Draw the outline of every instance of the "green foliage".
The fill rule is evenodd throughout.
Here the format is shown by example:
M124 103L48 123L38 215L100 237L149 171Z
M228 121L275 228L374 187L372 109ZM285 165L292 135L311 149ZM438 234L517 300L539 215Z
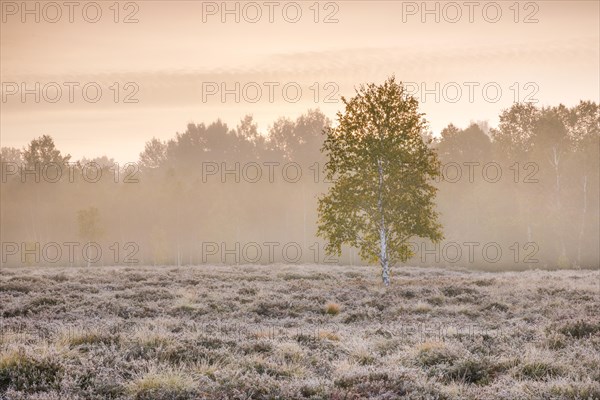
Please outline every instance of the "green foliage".
M524 154L531 150L532 144L533 131L540 116L540 111L533 103L516 103L511 108L503 111L499 117L500 122L497 130L492 130L492 136L502 154L512 159L518 158L522 158Z
M61 166L63 166L69 161L71 157L70 155L62 156L59 150L57 149L51 136L47 135L44 135L31 141L28 147L23 151L22 156L23 159L29 168L33 168L38 164L43 164L47 165L51 163L55 163Z
M165 161L166 157L167 145L162 141L156 138L152 138L150 141L146 142L144 151L140 153L140 166L151 169L160 167Z
M441 226L438 222L434 202L436 188L429 182L439 175L440 164L436 154L422 138L427 123L418 109L418 101L406 92L404 87L392 77L379 86L372 84L360 87L352 100L342 99L346 108L344 113L337 112L339 126L324 129L327 136L322 149L328 157L326 168L326 177L334 182L326 196L319 200L319 216L318 235L329 241L326 248L329 254L341 255L342 244L359 248L361 257L369 262L405 261L413 255L407 242L409 238L416 236L437 242L442 239Z
M267 242L275 238L280 242L296 242L304 245L301 262L335 262L306 248L315 241L317 214L316 197L330 188L321 168L327 154L318 151L326 137L321 132L330 120L316 109L291 120L284 118L274 121L268 129L260 130L251 116L245 116L235 130L220 122L190 125L171 139L151 139L139 159L139 172L132 165L117 167L109 157L83 159L63 170L61 179L51 183L44 178L43 163L67 161L66 152L61 154L49 136L36 137L22 150L5 147L0 148L0 161L23 164L21 168L2 164L6 181L1 192L3 239L31 249L33 243L61 242L72 235L77 225L56 222L74 220L74 211L86 208L92 203L101 210L101 222L106 231L101 238L108 243L123 237L136 238L140 251L136 258L174 265L197 260L204 242ZM600 139L600 106L591 100L574 105L540 106L518 103L501 112L498 126L489 130L485 121L463 127L448 125L432 144L445 168L443 177L436 178L436 207L447 243L496 242L505 250L499 262L489 263L477 248L471 261L464 247L456 262L443 261L457 266L480 269L591 268L598 266ZM335 189L341 196L358 188L354 197L343 198L343 207L367 209L370 204L362 200L378 189L360 176L343 178ZM356 136L365 136L381 118L356 116ZM337 204L333 204L340 231L349 231L352 236L357 228ZM91 185L81 171L91 161L102 168L100 181ZM8 265L35 265L34 254L27 253L24 260L19 254L8 257ZM410 264L439 265L439 260L421 252ZM284 174L286 163L299 163L300 181L292 183L283 178L294 174L294 167ZM339 258L339 264L357 264L357 252L353 247ZM431 244L418 239L409 239L414 244L431 248ZM346 162L365 161L351 152ZM46 176L55 177L56 166L49 166ZM248 181L257 171L261 177L257 183ZM277 250L274 262L285 262ZM375 108L372 114L383 113L383 107ZM359 215L355 220L377 219ZM85 175L94 177L95 166ZM420 130L424 141L429 133ZM373 177L375 170L362 172ZM377 101L376 92L374 96L364 100ZM283 279L311 279L291 276ZM367 154L376 156L377 147ZM217 168L211 174L208 165ZM62 264L68 258L63 251ZM396 106L398 114L406 112Z
M0 147L0 162L14 163L21 164L23 160L22 157L22 153L19 149L11 147Z

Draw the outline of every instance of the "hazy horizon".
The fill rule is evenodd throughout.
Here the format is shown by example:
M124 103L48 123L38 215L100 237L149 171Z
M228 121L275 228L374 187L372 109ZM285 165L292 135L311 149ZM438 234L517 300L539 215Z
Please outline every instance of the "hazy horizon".
M537 100L539 105L575 105L581 100L599 101L598 1L540 1L535 9L522 3L517 16L509 3L501 2L502 17L493 23L493 9L484 16L481 6L473 9L473 23L469 22L468 10L463 7L460 20L452 24L453 10L445 8L448 3L438 3L440 22L435 23L435 16L410 7L421 2L321 2L318 16L309 3L300 2L302 17L297 23L287 22L279 8L273 10L273 24L268 21L268 8L262 7L260 20L252 24L253 10L239 4L240 23L235 23L235 14L225 15L226 23L221 22L221 10L206 8L210 2L141 2L119 12L118 19L138 19L136 23L116 23L109 3L102 3L102 18L96 23L85 22L79 7L73 13L74 23L68 22L67 8L57 24L43 20L54 16L52 9L43 14L44 3L40 3L40 23L34 23L34 15L25 16L27 23L21 23L21 10L14 11L4 0L0 40L2 56L0 78L4 85L13 82L30 88L56 81L63 89L63 98L57 102L35 101L32 94L22 102L19 93L2 98L1 145L22 148L32 139L49 133L61 150L76 159L106 155L120 162L136 162L145 142L154 137L165 140L184 130L189 122L210 123L219 118L233 129L244 116L252 113L262 133L279 117L295 118L309 109L319 108L331 120L343 108L338 96L351 97L359 83L380 82L393 73L401 81L422 84L431 91L439 83L439 103L431 93L421 105L436 136L449 122L465 129L471 121L488 121L492 127L497 125L497 116L517 100ZM73 103L68 102L65 82L98 83L104 97L97 103L86 102L76 88ZM212 83L232 89L237 81L242 86L250 84L248 95L237 103L231 94L222 102L218 93L203 99L203 84ZM490 96L498 86L503 92L496 102L486 100L481 89L491 83ZM290 84L290 97L298 86L303 92L296 103L284 98L282 86ZM116 81L119 86L120 102L114 103L111 87ZM273 102L267 98L269 82L275 82ZM263 90L261 99L253 104L254 94L257 85ZM124 96L132 92L137 103L123 103ZM471 103L466 82L475 85ZM453 103L457 83L462 93ZM132 81L138 91L123 86ZM449 85L447 96L443 96L444 85ZM285 18L294 17L291 8Z

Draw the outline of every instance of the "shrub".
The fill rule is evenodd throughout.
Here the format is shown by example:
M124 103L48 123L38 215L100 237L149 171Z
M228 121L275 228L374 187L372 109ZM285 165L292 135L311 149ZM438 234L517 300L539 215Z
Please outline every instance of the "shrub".
M293 376L293 370L283 365L280 365L274 362L257 357L244 360L244 365L246 372L252 373L256 373L260 375L265 375L273 377L279 379L285 378L289 378Z
M408 289L404 289L399 291L399 294L403 297L407 299L411 299L416 297L418 295L412 290Z
M487 359L482 359L471 357L457 360L444 371L443 376L447 381L462 382L472 384L488 384L490 381L495 368Z
M554 332L547 335L547 337L545 341L546 346L550 349L553 350L558 350L563 348L566 347L566 342L567 337L563 334Z
M416 313L427 313L431 311L432 309L431 305L428 304L423 302L420 302L415 306L414 311Z
M334 384L337 389L327 398L340 399L365 399L369 398L386 399L430 399L445 400L446 396L439 392L435 387L427 385L423 385L416 381L413 376L408 376L390 371L375 371L371 372L363 371L355 371L357 372L347 373L335 379Z
M579 339L584 337L591 336L600 331L600 323L590 323L586 321L582 320L578 320L578 321L570 323L565 324L559 331L563 334L575 338Z
M304 352L302 348L295 342L285 342L278 345L277 353L281 358L287 362L293 363L297 363L301 361L304 356Z
M369 314L362 312L355 312L357 313L352 313L346 316L343 321L346 324L348 324L362 321L369 318Z
M3 282L0 286L0 292L9 292L28 293L32 290L30 286L32 285L28 285L16 282Z
M421 365L427 367L442 364L452 364L457 359L457 355L448 349L443 343L429 342L425 342L419 346L419 349L417 355L417 362Z
M247 295L252 296L257 294L258 292L258 290L254 288L245 287L238 289L238 294L243 295Z
M481 287L482 286L492 286L495 282L495 280L493 279L487 279L483 280L477 280L473 282L476 285Z
M320 331L319 334L318 333L320 339L324 339L332 341L338 341L340 340L340 336L337 334L333 332L327 331Z
M241 347L244 354L260 353L269 353L273 351L273 346L270 341L261 340L253 341L245 344Z
M10 387L16 390L22 391L30 393L59 388L63 375L63 369L58 362L49 356L37 358L26 354L22 351L12 351L3 355L0 359L0 392L4 392Z
M548 378L560 376L562 372L561 368L559 367L543 361L533 361L522 365L519 369L519 376L528 379L538 380Z
M503 303L496 302L492 302L486 306L481 310L486 311L498 311L505 312L509 310L509 306Z
M114 344L119 342L119 335L114 335L104 332L99 332L85 331L83 332L79 332L75 334L68 334L65 340L70 347L75 347L89 345L87 346L102 345L107 345Z
M130 384L130 391L134 399L141 400L157 400L162 399L167 400L182 400L193 399L197 398L194 394L195 385L192 379L180 372L168 370L164 372L150 372Z
M561 399L572 400L593 399L591 400L600 399L600 383L596 382L576 382L570 383L558 383L551 386L550 392L553 396L557 396Z
M352 359L354 360L360 365L366 366L367 365L371 365L375 363L376 359L371 352L367 349L362 349L358 348L360 349L355 350L352 355Z
M477 290L467 287L451 286L447 286L440 289L445 296L451 297L455 297L464 294L474 294L478 293Z
M427 299L427 301L431 304L436 306L440 306L444 304L445 300L446 299L442 296L432 296Z
M292 317L298 316L291 304L284 302L259 302L254 308L254 312L258 315L263 317L272 318L284 318L289 316Z

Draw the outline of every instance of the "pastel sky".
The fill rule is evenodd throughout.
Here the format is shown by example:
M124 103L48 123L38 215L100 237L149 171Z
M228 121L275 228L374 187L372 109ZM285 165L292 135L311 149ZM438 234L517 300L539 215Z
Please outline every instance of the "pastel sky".
M69 22L69 9L63 5L58 16L56 7L43 2L27 2L33 13L23 13L22 2L1 1L2 19L0 34L0 78L2 85L0 126L2 146L22 147L39 135L52 134L58 147L76 158L106 155L122 162L136 161L146 141L154 137L167 139L184 130L188 122L207 123L220 118L234 128L244 115L252 114L263 133L278 116L294 118L311 108L319 108L332 119L343 106L338 97L353 95L355 85L381 81L393 74L416 92L434 134L451 122L464 127L471 121L486 120L495 127L498 113L516 100L537 100L540 105L575 104L581 99L599 101L600 85L600 10L598 1L401 2L403 1L311 1L281 2L123 1L116 8L113 1L81 2L71 10L73 22ZM99 101L91 102L98 86L103 94ZM222 85L233 92L221 98ZM63 97L53 103L59 87ZM22 88L33 90L22 98ZM69 87L73 88L73 102L69 100ZM126 17L137 22L124 24ZM424 99L422 89L431 91ZM40 100L36 102L36 81ZM223 6L233 13L223 14Z

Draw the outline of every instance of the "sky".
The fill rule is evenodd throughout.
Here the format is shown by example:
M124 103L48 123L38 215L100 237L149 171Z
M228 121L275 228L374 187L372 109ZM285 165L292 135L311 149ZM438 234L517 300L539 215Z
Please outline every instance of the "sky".
M279 117L295 118L308 110L318 108L334 121L337 111L344 111L340 96L351 97L359 84L382 81L394 74L419 100L435 135L451 122L463 128L473 121L488 121L490 126L496 126L498 114L516 101L534 101L541 105L575 105L581 100L600 101L600 9L598 1L499 1L495 2L379 1L261 1L255 2L147 1L77 1L68 6L64 2L0 1L2 16L0 28L0 76L2 96L0 107L0 145L21 148L38 136L50 134L62 152L71 154L74 159L106 155L120 162L136 162L145 142L154 137L166 140L185 130L188 123L209 123L219 118L234 128L245 115L252 114L262 133Z

